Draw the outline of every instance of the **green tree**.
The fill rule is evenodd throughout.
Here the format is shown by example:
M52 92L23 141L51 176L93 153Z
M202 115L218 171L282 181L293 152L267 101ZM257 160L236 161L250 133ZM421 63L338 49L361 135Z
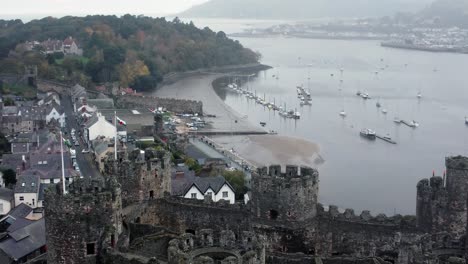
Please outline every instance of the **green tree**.
M197 161L192 158L186 158L185 161L185 163L189 168L191 170L198 174L201 171L202 167Z
M16 179L16 174L14 170L10 169L7 169L2 171L3 175L2 177L5 184L7 186L16 184L17 180Z
M245 193L246 194L247 193L248 189L245 185L245 174L241 171L238 170L230 171L225 170L222 174L222 175L229 183L235 190L236 194L236 199L239 200L243 199Z
M11 145L8 140L4 135L5 134L0 133L0 158L3 154L8 153L11 151Z

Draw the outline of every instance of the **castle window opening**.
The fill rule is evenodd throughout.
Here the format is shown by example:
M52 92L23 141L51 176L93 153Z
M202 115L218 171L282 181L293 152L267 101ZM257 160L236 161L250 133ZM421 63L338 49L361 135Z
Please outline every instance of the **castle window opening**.
M275 210L270 210L269 213L269 218L273 220L276 220L278 217L279 213Z
M195 235L195 230L191 229L187 229L186 228L185 233L187 233ZM205 236L207 236L206 233Z
M86 246L86 254L89 255L95 255L96 253L95 247L95 243L94 242L92 243L87 243Z
M152 189L149 193L150 199L153 199L154 197L154 192Z

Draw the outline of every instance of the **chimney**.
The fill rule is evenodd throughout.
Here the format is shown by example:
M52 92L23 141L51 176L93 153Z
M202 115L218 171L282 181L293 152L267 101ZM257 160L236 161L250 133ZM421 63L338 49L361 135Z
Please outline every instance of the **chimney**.
M184 171L177 171L175 174L175 178L178 179L183 179L185 175Z

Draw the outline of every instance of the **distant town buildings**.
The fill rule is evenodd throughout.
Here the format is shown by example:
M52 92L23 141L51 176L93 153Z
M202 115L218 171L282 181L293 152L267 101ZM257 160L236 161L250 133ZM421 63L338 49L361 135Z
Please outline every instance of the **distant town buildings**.
M78 47L77 41L70 36L63 40L49 39L45 41L41 42L35 41L29 41L25 43L28 50L39 49L45 54L61 53L65 55L77 55L81 56L83 54L83 50Z

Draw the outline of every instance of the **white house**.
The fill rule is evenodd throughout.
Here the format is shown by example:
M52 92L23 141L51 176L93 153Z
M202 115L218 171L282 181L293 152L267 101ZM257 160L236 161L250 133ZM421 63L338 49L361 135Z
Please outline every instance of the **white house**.
M10 212L10 211L14 206L14 194L13 190L5 188L0 188L0 215L5 215Z
M26 204L31 207L34 208L40 207L39 204L40 179L38 175L25 175L18 178L15 188L14 193L14 200L16 206L22 203Z
M83 50L79 48L75 40L70 36L63 41L63 45L64 53L67 54L78 55L82 55L83 51Z
M85 141L86 139L88 143L89 141L94 140L99 137L112 138L114 138L116 133L116 129L115 125L105 119L107 118L100 113L98 112L86 122L84 131Z
M176 191L176 195L189 199L193 199L204 200L206 196L210 196L212 201L217 202L222 200L229 201L230 205L235 203L235 192L233 187L221 176L215 177L196 177L189 179L185 179L185 183ZM176 188L178 188L176 183Z
M49 105L46 110L46 123L48 124L53 120L55 120L59 122L61 127L65 127L65 116L66 118L65 112L55 103L53 103Z

